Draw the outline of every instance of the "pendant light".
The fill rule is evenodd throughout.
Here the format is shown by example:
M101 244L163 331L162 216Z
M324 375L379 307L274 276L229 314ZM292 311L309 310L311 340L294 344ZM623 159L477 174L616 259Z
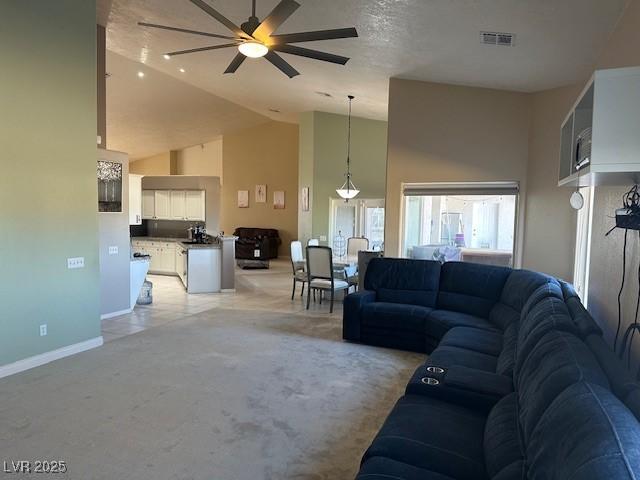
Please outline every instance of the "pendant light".
M345 176L346 178L344 184L338 189L336 189L337 194L347 202L358 195L360 191L356 188L351 179L350 164L350 143L351 121L351 107L352 101L355 97L351 95L348 96L349 102L348 122L347 155L346 164L347 168Z

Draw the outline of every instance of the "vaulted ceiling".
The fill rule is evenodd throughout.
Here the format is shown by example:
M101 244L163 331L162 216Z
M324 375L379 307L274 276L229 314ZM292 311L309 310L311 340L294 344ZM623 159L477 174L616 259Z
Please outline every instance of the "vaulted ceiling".
M247 59L235 74L222 74L236 53L235 47L163 59L165 52L217 44L227 41L137 26L139 21L163 24L227 35L230 31L187 0L98 0L112 3L107 28L107 48L116 54L261 115L277 120L296 121L298 112L314 110L345 114L348 94L355 94L354 115L386 120L388 99L388 78L395 77L530 92L571 84L586 76L629 0L298 0L301 6L276 33L282 33L356 26L360 38L311 42L299 45L350 57L350 61L344 66L283 54L281 55L302 74L290 80L264 59ZM251 12L251 0L204 0L238 25L246 20ZM516 34L515 47L486 46L480 43L480 31L510 32ZM279 0L257 0L257 16L262 20ZM170 95L181 95L175 89Z

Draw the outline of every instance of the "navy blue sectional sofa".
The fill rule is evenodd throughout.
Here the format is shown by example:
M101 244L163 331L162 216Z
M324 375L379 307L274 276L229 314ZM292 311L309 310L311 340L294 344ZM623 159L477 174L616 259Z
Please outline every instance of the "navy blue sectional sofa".
M441 264L436 262L384 258L371 260L364 281L365 290L345 297L342 335L349 341L429 353L427 361L419 367L363 457L357 480L470 480L555 479L559 480L640 479L640 387L602 338L602 331L583 306L570 285L538 272L456 262Z

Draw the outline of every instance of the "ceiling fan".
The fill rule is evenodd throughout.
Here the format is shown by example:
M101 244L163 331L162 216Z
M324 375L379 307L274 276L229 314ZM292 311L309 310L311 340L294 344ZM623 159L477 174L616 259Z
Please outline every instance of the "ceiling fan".
M237 70L247 57L254 58L264 57L277 68L290 78L299 75L298 71L282 58L277 52L286 53L343 65L347 62L349 58L320 51L296 46L290 44L314 41L358 37L356 28L346 28L283 34L273 34L301 5L293 0L281 0L271 12L260 22L256 15L256 0L252 0L252 16L239 27L208 4L203 0L188 0L230 30L235 36L228 36L175 27L142 22L138 24L142 26L210 37L231 40L233 43L228 43L165 53L166 57L220 49L234 47L238 48L239 52L228 66L224 73L233 73Z

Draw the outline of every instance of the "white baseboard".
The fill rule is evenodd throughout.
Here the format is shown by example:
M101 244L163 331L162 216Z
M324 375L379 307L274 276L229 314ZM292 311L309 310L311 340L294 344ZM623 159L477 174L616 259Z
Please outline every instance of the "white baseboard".
M232 289L221 289L220 292L223 293L235 293L236 291L236 289L234 288Z
M70 345L54 350L30 357L8 364L0 366L0 378L2 378L43 365L50 362L88 350L98 347L103 346L103 337L99 336L85 341Z
M130 313L133 311L133 308L123 310L109 313L105 314L102 314L100 318L102 320L108 319Z

